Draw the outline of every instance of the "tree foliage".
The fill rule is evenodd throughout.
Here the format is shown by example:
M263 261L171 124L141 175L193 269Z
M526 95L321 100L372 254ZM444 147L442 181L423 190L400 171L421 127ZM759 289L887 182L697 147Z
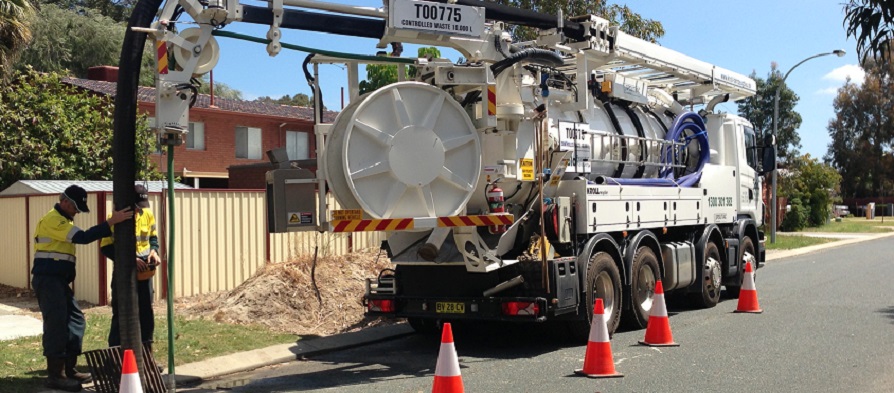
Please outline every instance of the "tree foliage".
M11 72L11 68L18 57L32 38L31 22L35 13L33 6L29 0L0 0L0 81L4 80Z
M789 161L787 170L780 178L780 195L788 197L792 206L792 212L786 215L785 220L789 220L789 215L792 213L794 222L788 223L783 222L785 230L798 230L805 217L808 226L819 226L825 224L831 216L832 205L838 198L841 181L841 177L835 169L806 154L792 157ZM796 209L796 204L801 206Z
M61 8L80 12L86 9L98 11L102 15L112 19L117 22L126 22L138 0L42 0L42 4L50 4L55 5Z
M241 100L243 99L243 95L241 91L233 88L226 83L215 81L214 84L214 97ZM204 74L199 81L198 92L201 94L210 94L211 85L207 74Z
M87 9L75 10L61 8L55 5L43 5L33 25L34 39L22 55L19 62L21 68L28 65L41 72L71 73L71 75L81 78L86 77L88 68L103 65L117 65L126 28L124 24L107 17L96 11Z
M558 11L562 10L564 17L591 14L607 19L612 25L617 25L626 33L654 43L664 35L665 31L661 23L654 20L645 18L634 12L627 5L607 4L607 0L580 1L567 0L498 0L497 2L506 5L551 15L558 15ZM511 30L516 40L524 41L536 38L536 33L533 29L517 26Z
M738 114L751 122L757 134L763 137L772 134L773 126L774 103L776 90L780 85L783 76L774 62L766 79L758 77L755 71L749 76L756 81L756 95L739 102ZM798 154L798 150L801 146L797 129L801 126L802 118L794 109L799 100L799 96L786 86L780 88L777 133L777 152L780 161L787 161Z
M88 68L96 66L118 66L126 27L126 23L116 20L129 16L132 5L127 1L118 2L110 1L89 0L76 2L60 1L45 4L40 10L33 24L34 39L19 59L17 68L22 69L29 66L38 71L60 73L86 79ZM155 86L155 50L148 40L143 52L139 84L143 86ZM242 92L218 80L215 84L215 95L223 98L242 99ZM199 93L209 94L209 84L205 75L200 81ZM91 5L96 5L99 9L85 8Z
M846 197L868 197L890 195L894 189L894 107L894 81L890 80L894 72L894 65L869 60L863 64L866 75L863 84L859 86L849 81L840 89L833 103L836 115L829 123L828 129L831 139L825 159L836 168L845 180L842 186L842 194Z
M373 64L366 65L367 79L359 83L360 95L365 94L397 81L397 65ZM434 47L423 47L418 49L417 53L419 58L439 58L441 55L439 50ZM409 67L408 73L408 77L414 78L416 74L416 67Z
M857 52L859 57L864 60L871 58L886 61L890 61L891 42L894 37L894 3L889 0L849 0L844 6L845 17L843 24L846 29L848 37L854 37L857 41Z
M55 73L40 73L30 69L14 74L10 83L0 87L0 165L0 189L4 189L16 181L33 179L50 180L110 180L112 175L113 100L109 96L92 94L62 82L63 75ZM155 137L148 129L148 123L143 115L138 121L136 157L137 179L159 179L163 176L148 159L148 154L154 149Z
M313 105L313 101L311 97L306 94L302 93L298 93L290 97L288 94L276 99L271 98L273 97L265 96L260 97L256 100L272 104L295 106L305 107L309 107Z

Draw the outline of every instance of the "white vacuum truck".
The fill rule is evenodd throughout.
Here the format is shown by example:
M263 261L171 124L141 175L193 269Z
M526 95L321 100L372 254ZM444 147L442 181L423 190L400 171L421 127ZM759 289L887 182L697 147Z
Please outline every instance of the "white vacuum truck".
M656 282L660 279L668 296L685 295L701 308L717 305L723 285L732 297L737 297L747 260L757 268L763 262L761 188L757 138L750 123L739 116L715 111L717 104L755 95L755 83L750 78L625 34L592 14L566 19L475 0L436 1L390 0L377 9L301 0L281 0L262 8L225 2L221 7L181 7L197 20L214 16L218 27L231 21L271 24L267 42L271 56L280 50L278 28L294 28L379 39L380 47L399 42L453 48L463 55L462 63L438 59L415 59L412 79L399 64L400 81L359 96L358 64L395 62L392 58L345 57L333 52L312 57L305 64L338 63L347 65L350 103L332 123L325 123L318 104L316 132L317 172L285 167L267 173L270 231L386 231L387 239L382 245L395 266L369 280L364 300L369 314L406 318L417 331L434 330L442 320L565 321L574 335L586 339L595 297L604 299L610 333L622 323L645 328ZM184 126L188 104L179 85L196 71L187 58L179 68L159 77L159 120L170 131ZM213 40L218 33L200 24L183 45L169 26L155 23L156 36L182 48ZM514 43L508 30L513 24L537 28L537 40ZM327 191L336 197L341 209L329 211ZM193 62L200 67L217 60L213 53ZM320 79L306 72L319 98ZM283 5L327 11L315 15ZM173 14L177 8L165 6L159 20ZM772 168L773 156L766 157L764 165Z

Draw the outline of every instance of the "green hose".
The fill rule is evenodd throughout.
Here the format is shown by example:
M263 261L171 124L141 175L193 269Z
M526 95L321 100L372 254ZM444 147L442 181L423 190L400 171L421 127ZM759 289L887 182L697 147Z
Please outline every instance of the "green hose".
M170 376L175 376L174 365L174 322L173 309L174 287L174 241L175 217L173 164L174 154L174 145L168 145L168 196L169 222L167 258L167 308L168 330L168 372Z
M402 64L414 64L417 59L394 57L361 55L349 53L332 51L307 47L285 43L280 43L283 48L310 53L315 53L331 57L355 60L382 62L388 62ZM213 30L212 35L216 36L232 38L265 44L269 44L271 40L220 30Z

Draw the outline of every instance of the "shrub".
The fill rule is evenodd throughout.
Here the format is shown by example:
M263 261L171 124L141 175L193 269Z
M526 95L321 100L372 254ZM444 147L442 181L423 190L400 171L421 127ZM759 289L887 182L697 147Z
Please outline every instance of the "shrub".
M785 215L781 228L783 231L790 232L797 231L807 227L809 222L810 209L802 203L800 198L792 198L790 202L791 209Z

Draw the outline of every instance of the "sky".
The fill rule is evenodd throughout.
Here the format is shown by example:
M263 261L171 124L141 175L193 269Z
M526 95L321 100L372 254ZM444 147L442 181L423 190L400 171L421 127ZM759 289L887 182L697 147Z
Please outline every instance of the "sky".
M843 86L847 77L859 84L864 74L858 65L854 39L847 37L843 24L842 0L678 0L671 2L652 0L609 1L609 3L628 5L632 11L663 24L666 34L658 40L661 45L693 57L745 75L755 72L758 77L766 78L774 61L783 73L810 56L843 48L847 53L843 58L832 55L809 60L792 71L785 84L801 98L795 109L802 116L802 124L798 131L801 138L801 152L820 158L825 154L830 140L827 129L829 121L834 118L833 102L837 89ZM245 100L267 95L276 98L288 94L304 93L310 95L311 90L301 69L306 53L283 49L278 56L269 57L265 45L218 37L221 58L214 70L214 79L242 92ZM370 55L375 54L377 40L284 29L281 42L322 49ZM320 65L320 81L326 108L337 110L342 106L342 88L346 86L347 73L343 66ZM227 26L225 30L260 37L266 37L267 27L237 22ZM331 3L369 7L381 7L381 0L327 0ZM733 102L718 105L717 110L736 113L738 108ZM455 51L442 49L442 56L455 61L460 55ZM404 57L415 55L417 46L405 45ZM262 5L266 3L243 0L243 4ZM347 91L344 100L347 106ZM365 75L361 69L361 80Z

